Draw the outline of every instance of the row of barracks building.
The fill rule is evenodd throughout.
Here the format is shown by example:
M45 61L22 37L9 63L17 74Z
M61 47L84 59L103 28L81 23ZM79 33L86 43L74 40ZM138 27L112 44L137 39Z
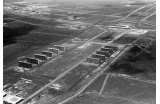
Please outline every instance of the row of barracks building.
M58 45L56 45L52 48L48 48L47 50L40 52L42 53L34 54L35 55L31 57L27 57L26 60L22 61L20 61L18 62L18 66L24 68L30 68L28 69L35 67L33 66L37 66L44 62L45 62L50 59L55 57L56 55L60 54L60 53L65 51L65 47Z
M111 56L114 52L118 50L118 48L117 47L109 46L105 46L103 47L99 50L95 52L95 53L90 56L92 57L87 58L86 61L88 63L98 65L102 64L105 60Z

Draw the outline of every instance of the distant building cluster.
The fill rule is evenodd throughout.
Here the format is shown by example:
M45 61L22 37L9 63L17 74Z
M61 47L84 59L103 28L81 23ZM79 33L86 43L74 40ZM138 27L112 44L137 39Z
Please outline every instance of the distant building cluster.
M49 15L51 10L49 7L43 4L44 5L39 5L33 4L31 5L27 3L24 3L25 6L22 7L20 6L13 5L9 7L3 7L5 13L5 11L7 11L16 13L24 15L38 15L36 16L44 14L45 15Z
M38 86L32 82L33 81L28 79L22 78L20 78L22 79L18 81L14 84L12 85L14 86L6 85L4 86L3 91L3 104L17 104L21 102L23 100L28 96L28 92L29 92L36 87Z
M17 71L21 72L28 71L33 68L40 65L41 64L48 61L49 60L53 58L57 55L65 51L65 47L60 45L54 45L54 46L53 48L49 48L46 50L39 53L33 54L35 55L31 57L27 57L25 60L21 61L18 62L18 67L13 68Z

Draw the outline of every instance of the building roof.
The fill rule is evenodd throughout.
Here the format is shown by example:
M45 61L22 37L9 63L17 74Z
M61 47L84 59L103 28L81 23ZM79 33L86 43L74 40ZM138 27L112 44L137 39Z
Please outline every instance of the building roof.
M47 49L46 51L42 51L42 52L51 53L53 52L48 51Z
M35 54L35 55L42 56L46 57L46 55L39 54Z
M23 98L12 95L8 95L4 97L3 100L4 101L8 103L15 104L22 100Z
M56 90L60 90L62 87L60 84L56 83L53 84L52 83L50 87L56 89Z

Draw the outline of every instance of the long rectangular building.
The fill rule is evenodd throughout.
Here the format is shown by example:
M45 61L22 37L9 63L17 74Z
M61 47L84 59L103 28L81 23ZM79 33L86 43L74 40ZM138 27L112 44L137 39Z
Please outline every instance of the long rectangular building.
M54 53L49 51L42 51L41 53L42 55L46 55L48 57L52 57L50 58L54 57Z
M105 55L96 54L92 54L92 58L97 58L103 60L105 60Z
M113 52L113 49L101 48L101 51L104 51L110 54L110 55L113 54L114 50Z
M117 51L119 49L117 47L111 46L104 46L104 48L108 49L112 49L113 51Z
M50 51L54 53L55 54L59 54L59 49L53 48L48 48L48 51Z
M85 60L89 63L94 63L92 64L101 65L99 64L103 63L103 60L96 58L88 58Z
M48 59L46 55L36 54L33 56L37 59L44 61L48 60Z
M29 57L27 57L27 62L33 64L39 65L40 64L40 60L38 59L33 58Z
M55 45L53 46L61 51L65 51L65 47L63 46L57 45Z
M32 68L33 67L31 63L26 62L22 61L19 61L18 64L19 67L26 68Z
M110 57L110 53L109 52L101 51L96 51L96 54L105 55L105 57Z

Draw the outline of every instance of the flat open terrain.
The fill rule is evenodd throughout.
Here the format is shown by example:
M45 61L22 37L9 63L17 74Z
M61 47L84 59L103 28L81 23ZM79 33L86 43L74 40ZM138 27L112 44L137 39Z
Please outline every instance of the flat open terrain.
M101 75L93 84L92 84L86 89L87 90L83 92L87 93L91 93L89 92L94 93L98 93L101 89L103 83L106 77L106 74Z
M52 61L52 59L48 64L41 66L43 67L38 68L33 72L31 72L32 74L52 77L57 77L57 75L58 75L62 72L69 69L69 68L73 66L77 63L81 61L83 59L89 56L90 56L90 54L95 52L95 51L101 47L101 45L93 44L91 44L91 45L87 47L84 49L78 49L78 48L68 53L67 53L60 57L55 60Z
M105 76L103 75L93 83L88 89L93 89L94 86L94 90L89 90L83 94L79 97L65 104L101 104L106 104L106 102L109 104L146 104L155 104L156 92L156 86L157 85L146 82L138 81L139 80L134 80L126 78L114 76L110 76L108 79L101 95L98 95L98 91L97 94L95 90L100 87L101 89L102 85L101 82L99 83L98 80ZM103 79L102 81L104 81L104 77ZM101 90L96 90L99 91Z
M128 98L143 101L144 99L144 101L148 99L155 99L156 95L155 96L156 89L156 85L154 84L149 83L136 80L127 79L127 78L112 76L114 77L110 76L103 91L102 95L104 95L120 97Z
M141 48L136 46L134 46L123 56L113 65L112 64L110 72L121 73L132 75L136 77L144 78L147 79L156 80L155 74L156 72L156 67L155 69L156 63L156 56L155 41L153 40L146 40L146 38L142 38L144 39L137 41L137 44L144 47ZM147 46L146 48L143 46ZM142 41L143 40L145 41Z
M115 43L124 44L128 44L133 42L138 38L132 37L128 37L122 36L122 37L116 40Z

